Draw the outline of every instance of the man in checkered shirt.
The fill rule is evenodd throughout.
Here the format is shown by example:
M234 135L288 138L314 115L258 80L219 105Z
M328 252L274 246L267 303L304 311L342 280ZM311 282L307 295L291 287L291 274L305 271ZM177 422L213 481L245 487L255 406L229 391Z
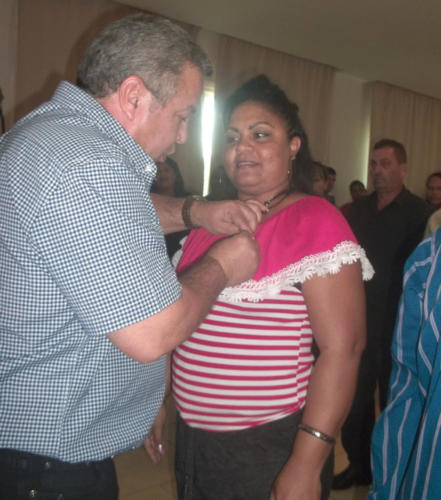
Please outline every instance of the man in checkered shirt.
M252 277L259 261L259 250L251 235L261 217L261 205L236 201L208 203L192 199L183 200L150 196L149 189L157 171L154 163L173 153L175 143L185 143L188 119L198 102L205 77L211 70L206 56L182 29L163 19L138 14L118 21L103 31L88 49L79 67L77 86L62 81L51 99L22 119L0 140L0 288L0 498L9 500L22 498L117 499L118 489L111 456L142 444L154 422L164 395L167 354L196 328L222 289ZM216 245L178 280L168 260L163 234L183 229L187 226L203 226L212 232L233 234Z

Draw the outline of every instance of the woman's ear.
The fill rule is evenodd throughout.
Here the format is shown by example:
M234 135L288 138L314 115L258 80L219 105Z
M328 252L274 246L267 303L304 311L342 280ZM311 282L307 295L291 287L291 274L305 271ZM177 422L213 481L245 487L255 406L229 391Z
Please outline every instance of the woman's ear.
M289 145L291 153L291 159L294 160L301 146L301 139L297 136L295 136L290 140Z

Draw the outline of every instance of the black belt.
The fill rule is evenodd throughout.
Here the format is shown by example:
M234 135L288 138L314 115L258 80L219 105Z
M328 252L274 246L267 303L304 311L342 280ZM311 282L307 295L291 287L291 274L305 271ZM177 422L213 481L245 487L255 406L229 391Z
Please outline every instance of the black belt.
M9 465L15 468L36 472L52 470L55 471L64 471L85 470L111 459L107 459L99 462L91 461L75 463L63 462L55 458L12 449L4 449L0 449L0 464Z

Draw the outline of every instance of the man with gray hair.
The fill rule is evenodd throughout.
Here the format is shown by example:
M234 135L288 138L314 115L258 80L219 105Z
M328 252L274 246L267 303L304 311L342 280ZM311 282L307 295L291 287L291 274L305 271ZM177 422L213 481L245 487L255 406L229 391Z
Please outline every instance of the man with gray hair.
M162 401L165 387L166 354L193 332L222 289L252 277L259 261L259 250L251 234L259 223L263 207L258 203L234 201L207 203L192 198L174 199L148 194L156 172L155 162L174 152L175 143L186 142L187 122L198 103L205 75L212 70L206 56L184 31L167 20L139 15L120 20L103 31L88 49L79 68L77 86L62 81L51 100L30 113L0 140L1 269L0 376L2 387L0 402L0 498L117 499L118 490L112 455L140 445L148 434ZM196 226L232 235L215 244L197 263L177 279L168 259L163 234Z

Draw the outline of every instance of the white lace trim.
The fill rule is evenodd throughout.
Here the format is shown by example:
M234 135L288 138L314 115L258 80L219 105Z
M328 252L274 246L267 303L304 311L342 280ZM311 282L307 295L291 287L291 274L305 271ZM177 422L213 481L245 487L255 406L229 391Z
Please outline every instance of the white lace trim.
M321 276L338 273L343 264L351 264L360 260L362 268L362 276L365 281L370 280L374 274L374 270L371 264L367 258L364 250L357 243L350 241L345 241L336 245L332 250L305 257L299 261L284 268L270 276L265 277L258 281L250 280L244 282L234 287L228 287L223 290L218 299L230 302L239 302L245 300L256 302L277 296L285 287L292 286L297 283L302 283L314 275Z

